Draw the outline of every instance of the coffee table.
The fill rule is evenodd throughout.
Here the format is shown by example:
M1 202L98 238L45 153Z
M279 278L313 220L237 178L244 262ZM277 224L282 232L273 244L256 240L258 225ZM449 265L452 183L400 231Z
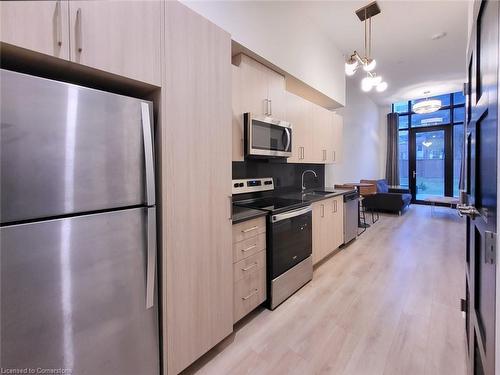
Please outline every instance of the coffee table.
M452 209L455 204L455 206L459 203L459 199L454 197L440 196L429 196L424 199L424 201L431 203L431 216L433 216L436 204L439 204L448 206Z

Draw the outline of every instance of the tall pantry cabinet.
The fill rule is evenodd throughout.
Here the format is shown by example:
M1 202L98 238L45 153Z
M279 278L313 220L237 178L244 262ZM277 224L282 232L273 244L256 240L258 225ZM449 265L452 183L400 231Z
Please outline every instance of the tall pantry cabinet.
M231 146L232 142L231 127L232 116L231 101L231 38L229 34L180 3L169 1L165 5L165 54L162 99L162 148L161 164L162 178L163 244L162 275L164 363L169 375L178 374L233 331L233 273L231 203Z

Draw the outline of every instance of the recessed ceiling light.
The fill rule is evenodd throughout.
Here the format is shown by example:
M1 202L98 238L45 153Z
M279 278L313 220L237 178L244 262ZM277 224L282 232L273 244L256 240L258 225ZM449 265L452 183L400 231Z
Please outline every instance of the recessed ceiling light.
M443 38L448 34L445 32L441 32L436 34L435 34L431 36L431 39L434 40L438 40Z

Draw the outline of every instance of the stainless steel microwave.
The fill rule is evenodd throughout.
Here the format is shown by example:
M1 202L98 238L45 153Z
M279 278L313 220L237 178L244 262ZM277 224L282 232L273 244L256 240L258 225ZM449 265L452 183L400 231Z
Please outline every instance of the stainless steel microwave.
M292 127L291 123L285 121L273 119L266 116L254 116L250 113L244 113L245 157L265 157L269 158L274 157L290 157L292 153Z

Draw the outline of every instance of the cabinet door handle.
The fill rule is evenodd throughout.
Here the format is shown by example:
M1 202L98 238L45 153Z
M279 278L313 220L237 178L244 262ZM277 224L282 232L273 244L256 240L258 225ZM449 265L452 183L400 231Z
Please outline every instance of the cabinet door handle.
M332 153L332 157L333 161L336 161L336 151L333 151Z
M323 152L323 161L326 161L326 150L322 150Z
M268 100L269 106L269 116L272 116L272 100L270 99Z
M302 160L306 159L305 158L305 150L304 146L300 147L302 148Z
M232 200L232 196L229 195L228 197L229 203L229 215L228 220L232 221L233 217L233 209Z
M269 116L270 115L269 112L269 99L265 98L267 99L264 99L265 105L265 116Z
M76 47L78 52L80 53L83 51L82 32L83 34L82 17L82 12L81 8L78 8L76 14L75 31Z
M56 32L57 44L58 46L62 46L62 23L61 4L61 0L58 0L56 4Z
M242 297L242 300L247 300L257 293L258 291L258 289L254 289L254 291L250 293L250 294L245 297Z
M256 262L251 265L245 268L242 268L242 271L247 271L257 266L259 264Z
M326 216L325 215L324 204L321 204L322 211L321 216L322 217Z
M242 230L242 233L247 233L255 230L258 229L258 226L255 226L244 230Z
M246 252L251 250L255 248L256 248L257 245L255 245L257 244L253 245L245 249L242 249L242 252Z

